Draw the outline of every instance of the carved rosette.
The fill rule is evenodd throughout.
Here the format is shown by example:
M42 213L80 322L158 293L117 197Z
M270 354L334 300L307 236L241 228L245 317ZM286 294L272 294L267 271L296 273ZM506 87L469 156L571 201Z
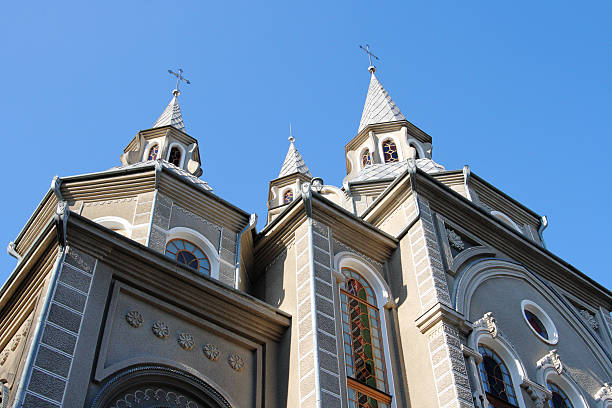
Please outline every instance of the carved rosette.
M153 324L152 329L153 334L157 337L163 339L168 337L169 335L169 329L166 323L165 323L161 321L158 321Z
M245 364L244 360L238 355L236 354L230 354L228 357L228 363L232 369L238 372L239 372L244 368Z
M179 333L179 336L177 340L180 346L184 349L188 351L192 350L195 344L194 338L191 334L182 332L184 333Z
M585 310L582 310L579 312L581 316L589 325L593 330L598 330L599 326L598 322L595 318L589 311Z
M142 315L138 311L132 310L126 314L125 318L128 324L134 328L138 328L142 326L144 320L143 319Z
M203 346L203 353L209 360L214 361L218 360L220 353L220 352L217 346L212 344L207 344Z
M459 251L461 251L465 249L465 245L461 237L454 230L450 229L447 228L446 231L448 239L449 244L453 247Z
M541 369L547 366L553 366L556 371L559 375L563 372L563 365L556 349L553 349L547 354L537 362L537 368Z

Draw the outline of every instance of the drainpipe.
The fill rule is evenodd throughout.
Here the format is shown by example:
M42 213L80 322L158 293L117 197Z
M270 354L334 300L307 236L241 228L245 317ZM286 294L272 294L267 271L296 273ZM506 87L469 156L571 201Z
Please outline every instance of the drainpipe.
M546 216L542 216L540 221L540 225L538 229L538 234L543 248L546 248L545 242L543 237L543 233L546 228L548 225L547 217Z

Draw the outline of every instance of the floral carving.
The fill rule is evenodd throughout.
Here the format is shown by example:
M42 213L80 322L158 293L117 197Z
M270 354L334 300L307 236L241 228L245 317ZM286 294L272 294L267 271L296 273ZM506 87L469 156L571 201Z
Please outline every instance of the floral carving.
M451 246L460 251L462 251L465 247L465 245L461 237L454 230L450 229L447 228L446 230L449 243Z
M145 389L139 389L131 393L122 396L122 398L116 401L112 408L155 406L161 406L159 404L180 408L198 408L198 404L184 395L173 392L160 389L147 388Z
M10 348L11 351L15 351L17 347L18 347L21 340L22 335L20 334L16 334L12 341Z
M492 312L488 312L480 319L473 323L475 327L481 326L487 329L493 338L497 337L499 331L496 323L496 319L493 316Z
M245 364L244 360L238 355L236 354L230 354L228 357L228 363L232 369L238 372L242 370L244 368Z
M588 323L593 330L598 330L599 326L598 322L595 318L589 311L585 310L580 310L580 314L584 320Z
M203 352L204 354L209 360L214 361L218 360L220 352L217 346L212 344L207 344L203 346Z
M194 338L191 334L182 332L179 336L177 340L180 346L184 349L188 351L193 349L195 343Z
M0 355L0 366L4 365L4 364L8 358L9 354L9 353L7 350Z
M160 321L158 321L154 323L152 327L152 331L156 337L163 339L168 337L169 333L169 329L165 322Z
M537 363L537 368L543 368L547 366L553 366L556 371L560 375L563 371L563 365L556 349L553 349L541 359Z
M142 315L138 311L132 310L126 314L125 318L128 324L133 327L137 328L141 327L143 323L143 319Z

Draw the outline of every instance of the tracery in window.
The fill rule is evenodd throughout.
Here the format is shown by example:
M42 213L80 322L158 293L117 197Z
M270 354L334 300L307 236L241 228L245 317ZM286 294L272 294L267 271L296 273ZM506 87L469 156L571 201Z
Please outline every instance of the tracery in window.
M385 164L386 163L395 162L399 162L399 158L396 144L391 139L387 139L382 144Z
M179 148L175 146L171 148L171 149L168 160L169 162L178 167L180 167L181 159L181 152Z
M361 157L361 161L362 167L364 167L372 164L371 159L371 157L369 149L367 149L362 153Z
M146 160L155 160L158 158L159 146L160 145L156 144L154 146L153 145L149 151L148 159Z
M488 402L493 407L498 408L517 407L518 405L510 374L506 365L496 353L483 345L478 346L479 351L483 356L483 360L479 365L479 369L483 385L486 392Z
M552 398L549 400L549 404L550 408L574 408L570 401L567 395L554 383L548 381L547 385L552 394Z
M390 407L391 397L387 394L388 388L379 315L375 294L368 282L358 273L351 269L343 268L343 272L347 276L347 280L341 284L340 289L342 313L343 336L347 377L347 382L349 393L349 408L386 408Z
M535 314L530 311L525 309L524 312L526 318L531 327L535 330L538 335L545 339L550 338L544 324Z
M286 191L283 197L283 204L287 204L292 202L294 197L293 192L292 190L287 190L289 191Z
M198 247L189 241L182 239L173 239L167 243L165 254L171 258L188 267L205 275L210 276L210 261L203 251Z

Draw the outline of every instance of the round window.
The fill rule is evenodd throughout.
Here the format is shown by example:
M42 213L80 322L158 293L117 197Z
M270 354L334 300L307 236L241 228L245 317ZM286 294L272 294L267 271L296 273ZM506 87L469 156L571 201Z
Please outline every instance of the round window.
M540 339L549 344L556 344L558 341L558 332L552 320L544 310L535 303L528 300L523 300L521 303L522 313L526 323L529 327Z

